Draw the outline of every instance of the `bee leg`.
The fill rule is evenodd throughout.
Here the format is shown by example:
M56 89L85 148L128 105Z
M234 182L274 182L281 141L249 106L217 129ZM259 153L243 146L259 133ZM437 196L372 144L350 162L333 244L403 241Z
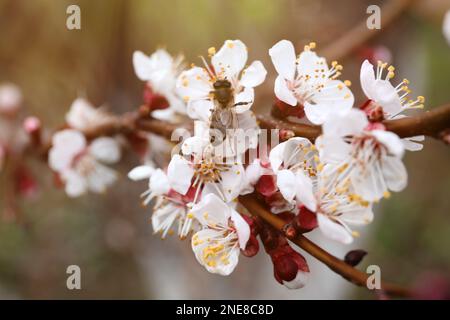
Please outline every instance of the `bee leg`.
M252 103L252 101L247 101L249 102L240 102L236 103L233 105L234 107L237 106L246 105Z

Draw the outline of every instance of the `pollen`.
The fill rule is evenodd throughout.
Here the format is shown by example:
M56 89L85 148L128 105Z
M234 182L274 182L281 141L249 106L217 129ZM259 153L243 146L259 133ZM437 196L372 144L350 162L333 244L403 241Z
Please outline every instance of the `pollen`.
M356 237L360 237L360 233L356 231L352 231L352 236L358 238Z

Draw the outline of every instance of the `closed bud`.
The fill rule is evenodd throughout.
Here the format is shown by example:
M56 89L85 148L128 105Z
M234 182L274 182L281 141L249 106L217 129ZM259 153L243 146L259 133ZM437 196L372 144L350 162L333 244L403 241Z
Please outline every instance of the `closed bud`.
M345 255L344 260L346 263L352 266L355 266L359 264L367 253L366 251L362 250L353 250L351 251L350 251Z

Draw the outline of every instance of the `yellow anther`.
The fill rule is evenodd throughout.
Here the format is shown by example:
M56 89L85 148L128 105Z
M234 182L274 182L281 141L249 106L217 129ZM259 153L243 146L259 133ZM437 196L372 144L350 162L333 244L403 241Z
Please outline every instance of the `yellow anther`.
M387 199L390 198L391 194L389 191L385 191L383 194L383 197Z
M323 163L319 163L317 166L317 169L319 172L323 170L324 164Z
M314 42L310 42L309 45L310 49L315 49L316 47L316 43Z
M203 215L203 216L206 220L208 217L208 212L205 212Z
M352 236L355 237L360 237L360 233L356 231L352 231Z
M392 66L390 66L386 69L390 72L393 72L395 69L395 67L391 65Z
M229 48L233 48L234 47L234 43L231 41L227 41L227 47Z
M216 51L215 47L210 47L208 50L208 54L211 56L213 56L216 52Z
M345 80L344 83L347 87L350 87L351 85L351 81L349 80Z
M188 96L184 96L183 98L184 102L188 102L190 99L190 97Z
M389 73L388 71L387 78L390 79L394 78L395 74L394 72L390 71Z
M194 217L193 213L189 212L187 215L187 218L192 219Z
M425 101L425 97L423 96L418 96L417 99L419 103L424 103Z

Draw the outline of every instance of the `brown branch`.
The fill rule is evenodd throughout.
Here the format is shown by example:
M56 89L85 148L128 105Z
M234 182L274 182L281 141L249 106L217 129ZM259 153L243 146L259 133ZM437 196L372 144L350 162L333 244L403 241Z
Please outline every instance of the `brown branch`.
M429 111L421 113L417 115L405 118L393 120L387 120L383 122L387 129L397 134L402 138L420 135L424 135L436 138L439 138L440 133L446 129L450 128L450 103L442 106L434 108ZM320 126L294 123L281 119L276 118L276 114L270 115L258 115L258 119L260 127L266 129L281 129L290 130L297 136L305 137L313 141L321 134L321 130Z
M289 239L294 243L330 268L330 269L339 274L346 279L359 286L366 287L367 281L369 275L349 265L342 260L335 257L302 235ZM282 233L285 228L286 223L280 218L270 212L259 202L254 194L240 196L239 199L240 203L253 215L261 218ZM410 297L412 294L410 290L395 284L385 282L381 282L381 289L388 294L401 297Z
M381 17L382 29L375 29L372 30L367 28L366 18L338 39L334 41L324 49L320 51L321 55L326 57L331 60L340 60L360 48L361 45L379 34L381 30L384 29L393 22L404 12L405 12L412 0L390 0L381 9Z

